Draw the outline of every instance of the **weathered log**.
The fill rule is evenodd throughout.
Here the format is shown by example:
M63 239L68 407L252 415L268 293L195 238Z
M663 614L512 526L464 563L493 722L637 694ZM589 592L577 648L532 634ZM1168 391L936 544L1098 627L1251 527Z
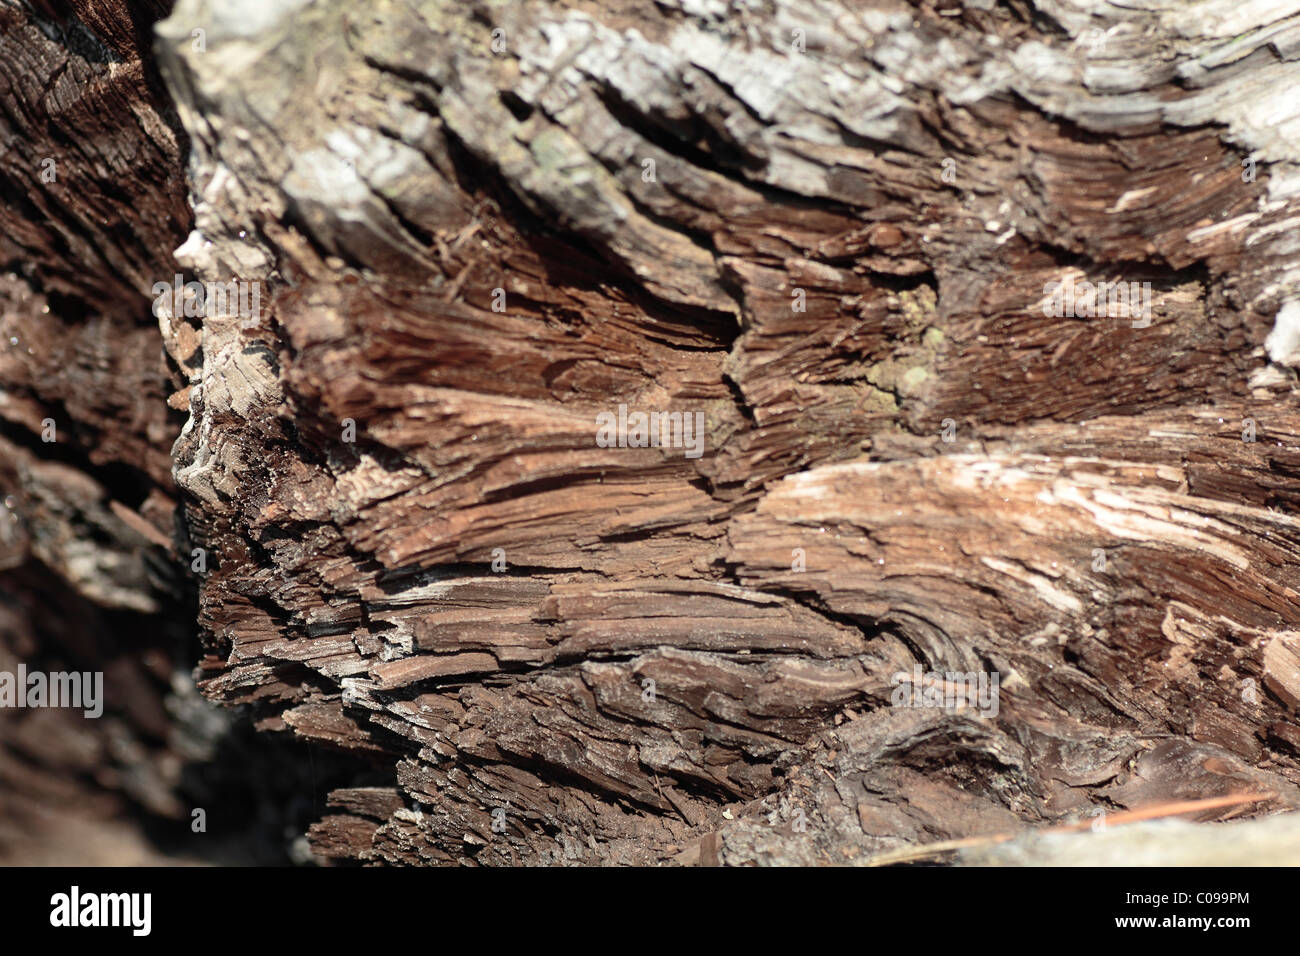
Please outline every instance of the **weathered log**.
M313 818L312 787L351 779L358 771L298 746L273 746L201 698L194 686L196 592L179 546L170 450L185 419L164 400L185 379L166 363L150 294L152 283L179 271L171 254L192 225L184 166L188 143L151 53L152 25L170 6L150 2L0 4L0 341L0 683L21 673L103 675L99 698L93 708L29 708L0 697L0 863L114 864L170 861L283 862L294 849L287 825L301 832ZM203 810L205 827L196 833L195 810Z
M865 2L662 0L653 5L425 0L371 4L182 0L156 29L159 70L188 140L192 230L175 251L176 270L204 285L205 307L165 294L153 302L184 423L170 456L175 491L150 467L148 491L180 499L172 560L197 562L204 695L251 711L255 725L353 754L381 771L338 788L310 837L324 859L392 863L837 863L1179 801L1234 796L1196 815L1216 820L1300 807L1297 364L1300 360L1295 136L1298 26L1274 3L1214 0L1139 10L1094 0ZM985 698L905 706L903 674L979 676ZM171 263L148 257L120 269L137 295L173 278ZM675 416L659 445L638 440L638 412Z
M168 452L181 423L164 405L170 387L145 293L152 276L174 269L170 252L184 236L189 217L183 162L186 140L149 52L151 22L166 12L161 6L51 2L0 7L0 277L0 671L102 673L102 713L90 719L77 709L1 709L0 717L0 858L8 862L118 862L166 859L139 830L141 818L188 828L189 807L180 786L187 753L184 725L170 705L173 671L184 676L193 595L176 563L172 535L176 505Z

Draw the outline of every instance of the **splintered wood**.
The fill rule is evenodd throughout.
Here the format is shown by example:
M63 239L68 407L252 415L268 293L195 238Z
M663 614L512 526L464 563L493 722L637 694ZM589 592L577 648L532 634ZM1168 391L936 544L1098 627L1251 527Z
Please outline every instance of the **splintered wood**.
M72 389L0 343L2 447L15 447L18 486L56 497L28 439L57 395L97 456L129 464L161 498L97 505L113 488L85 489L83 512L139 539L195 572L202 651L198 687L267 731L295 735L365 761L309 834L322 859L376 863L882 863L953 853L1015 863L1016 835L1174 811L1204 823L1300 808L1300 421L1294 365L1300 364L1299 147L1300 27L1261 0L1191 2L1171 12L1088 1L961 4L788 0L759 4L421 0L262 2L254 32L232 6L182 0L157 26L159 70L188 142L193 232L161 236L157 194L140 213L139 248L114 267L139 297L177 272L198 283L257 283L255 317L154 306L168 368L139 383L144 325L111 338L91 319L60 318L104 355L106 389L71 405ZM103 584L60 541L56 519L29 547L92 599ZM34 320L18 280L4 286L6 334ZM167 477L164 387L180 424ZM171 494L181 501L176 529L159 519Z

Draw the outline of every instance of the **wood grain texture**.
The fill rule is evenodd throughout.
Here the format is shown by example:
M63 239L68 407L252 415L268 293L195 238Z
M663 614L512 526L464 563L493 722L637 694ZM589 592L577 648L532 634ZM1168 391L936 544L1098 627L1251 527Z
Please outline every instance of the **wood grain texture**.
M372 4L180 0L157 28L158 71L188 145L191 221L134 204L153 224L187 222L173 254L179 271L200 281L258 283L256 318L160 310L171 406L184 420L169 458L179 509L174 554L201 549L199 686L210 700L247 708L254 725L354 755L378 774L340 785L310 838L323 859L372 863L858 863L926 843L1024 831L1175 801L1258 794L1198 813L1201 820L1264 815L1300 806L1300 525L1296 524L1300 275L1295 248L1300 7L1254 0L1123 6L1101 0L834 2L380 0ZM897 706L897 675L916 671L998 676L996 709ZM698 419L701 447L608 446L598 428L621 408ZM1150 314L1045 309L1054 283L1145 287ZM146 234L147 252L104 261L136 293L173 271ZM154 456L166 443L150 436L131 460L166 495Z

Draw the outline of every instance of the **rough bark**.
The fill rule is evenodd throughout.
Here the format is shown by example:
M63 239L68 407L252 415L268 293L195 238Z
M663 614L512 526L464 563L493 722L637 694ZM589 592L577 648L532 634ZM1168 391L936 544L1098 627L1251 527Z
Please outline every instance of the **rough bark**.
M1200 820L1266 813L1300 805L1300 687L1298 323L1295 10L1255 0L1130 8L1103 2L581 2L181 2L157 28L160 71L188 139L193 228L174 254L187 278L261 283L260 316L159 314L183 426L170 455L175 488L157 468L162 402L141 402L128 376L109 376L149 415L133 466L182 507L176 532L154 521L177 563L199 549L200 690L212 700L249 709L258 728L323 744L368 761L380 774L337 789L310 839L325 859L391 863L856 863L925 843L1009 833L1179 800L1256 795L1198 812ZM916 668L1000 675L998 713L891 706L896 674ZM596 417L619 408L704 414L704 450L599 446ZM1062 280L1151 283L1152 318L1046 315L1045 285ZM146 352L147 288L173 272L151 238L116 265ZM70 417L117 422L103 391Z
M152 284L179 271L172 255L192 224L184 166L189 144L152 56L152 25L171 5L146 2L0 4L0 388L0 672L103 672L103 716L88 720L80 709L0 709L0 862L31 864L120 864L175 861L284 862L293 848L281 832L290 823L300 831L312 820L313 783L335 780L333 762L297 747L270 747L200 697L194 683L196 591L176 542L177 503L169 452L185 419L164 401L183 377L166 360L149 294ZM196 807L211 816L205 835L191 829Z
M166 12L162 7L57 3L0 4L0 264L0 517L0 669L103 671L108 706L97 721L70 710L0 710L0 858L12 862L157 860L158 852L128 823L134 808L155 819L176 821L189 814L178 792L185 754L203 751L203 741L186 735L167 704L173 669L184 669L186 598L171 546L175 499L168 452L180 424L166 409L167 379L145 293L151 278L172 268L171 251L183 238L189 221L182 154L187 144L149 52L151 22Z

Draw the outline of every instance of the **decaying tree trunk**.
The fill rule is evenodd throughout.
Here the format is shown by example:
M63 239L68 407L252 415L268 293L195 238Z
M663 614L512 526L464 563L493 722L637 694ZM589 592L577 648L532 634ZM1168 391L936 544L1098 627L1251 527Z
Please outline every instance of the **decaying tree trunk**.
M8 280L6 322L39 328L35 294L56 295L66 327L101 349L91 370L58 379L67 358L7 359L0 450L12 450L29 501L43 488L66 517L74 493L42 470L130 466L130 489L103 478L38 559L66 586L101 606L145 590L87 577L85 554L113 554L86 514L141 533L198 584L199 689L256 725L346 752L372 769L336 789L309 837L328 860L409 863L859 863L932 842L1009 834L1176 801L1234 796L1198 818L1264 815L1300 806L1300 410L1300 260L1297 256L1300 6L1240 0L1122 6L1097 0L885 2L811 0L604 2L182 0L155 29L159 85L141 79L106 113L139 117L132 150L156 150L156 173L128 173L138 196L60 230L67 208L13 206L5 215L26 229L6 258L36 258L41 269ZM985 706L902 706L900 673L996 677ZM677 416L667 445L607 440L640 412ZM36 437L52 402L69 422L80 457L57 461ZM152 290L176 274L206 285L207 310ZM192 223L166 170L187 149ZM252 310L211 309L213 285L233 283ZM2 168L39 176L39 153L29 146ZM7 44L39 19L5 7ZM148 366L156 320L169 362ZM181 429L171 449L161 387ZM102 293L95 320L68 315ZM132 77L154 75L138 44ZM116 152L84 119L99 156ZM71 34L44 41L73 58Z
M197 652L195 586L176 547L177 495L171 477L170 451L185 417L165 404L181 377L166 363L149 294L152 283L179 272L172 255L192 225L184 166L189 144L151 53L153 22L168 13L168 4L52 2L0 4L0 391L0 671L103 673L102 714L87 720L84 709L0 707L0 864L118 864L183 859L249 863L284 861L284 828L312 821L313 784L334 781L332 762L299 746L267 747L199 696L190 677ZM195 809L212 816L209 828L195 832Z
M179 821L188 812L177 791L188 743L167 697L187 639L185 579L168 553L176 506L168 452L181 424L165 405L167 386L155 328L142 295L154 275L174 270L170 250L183 240L189 220L182 157L188 146L150 54L150 22L167 11L140 3L137 26L123 8L56 3L0 4L0 418L0 671L13 675L20 663L35 671L103 672L107 706L98 720L67 709L0 709L0 858L7 862L119 862L159 858L122 819L127 807L140 807L158 819Z

